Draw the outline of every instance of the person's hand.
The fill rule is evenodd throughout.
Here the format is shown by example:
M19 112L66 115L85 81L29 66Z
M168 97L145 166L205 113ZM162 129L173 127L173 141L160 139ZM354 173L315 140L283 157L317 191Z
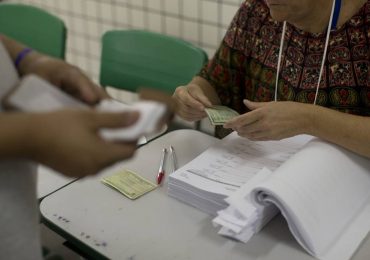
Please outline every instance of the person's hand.
M225 123L224 128L228 128L232 129L238 133L238 135L252 140L257 140L261 141L266 140L278 140L301 134L307 133L311 124L309 123L311 119L310 112L312 109L312 105L302 103L285 101L277 102L255 102L244 100L244 103L251 111L232 119Z
M31 53L21 64L21 70L22 74L35 74L43 78L69 94L91 105L98 103L102 98L109 98L108 94L100 87L95 84L78 68L67 63L62 60L39 54L40 53Z
M175 102L175 109L177 114L182 118L188 121L194 122L202 119L207 116L205 110L206 107L212 107L212 103L210 101L204 93L200 86L192 83L186 86L177 87L172 97Z
M55 170L68 176L81 177L97 173L104 168L114 163L132 156L137 146L136 142L128 143L109 142L100 137L99 132L100 128L116 128L128 126L132 124L138 119L138 112L126 113L104 113L91 110L62 110L58 112L34 114L30 114L29 118L31 123L28 130L29 138L24 146L27 151L27 157L32 160L39 162Z
M161 119L158 123L157 126L157 130L161 130L163 126L168 123L172 120L174 116L175 106L174 102L170 95L161 91L153 89L146 88L142 88L138 90L139 98L142 100L149 100L159 102L165 105L166 107L166 111Z

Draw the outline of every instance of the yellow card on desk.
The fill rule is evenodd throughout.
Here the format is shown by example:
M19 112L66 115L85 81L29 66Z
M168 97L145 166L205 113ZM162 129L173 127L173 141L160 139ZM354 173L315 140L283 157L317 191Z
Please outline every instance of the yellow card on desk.
M111 176L103 178L102 182L114 188L132 200L136 199L146 193L153 190L159 186L151 182L140 176L136 173L132 171L125 169Z

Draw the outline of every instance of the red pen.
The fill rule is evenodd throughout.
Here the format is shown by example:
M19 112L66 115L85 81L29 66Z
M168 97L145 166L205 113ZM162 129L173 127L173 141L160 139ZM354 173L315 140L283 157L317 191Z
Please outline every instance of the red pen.
M165 159L167 151L167 149L165 148L163 148L162 153L161 162L160 160L160 165L157 177L157 184L160 185L164 176L165 172L164 169Z

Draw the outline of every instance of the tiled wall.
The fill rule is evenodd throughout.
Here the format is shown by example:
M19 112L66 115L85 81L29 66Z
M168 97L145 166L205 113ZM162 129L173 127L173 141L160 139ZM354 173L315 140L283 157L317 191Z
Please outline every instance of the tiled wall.
M65 21L68 31L67 54L67 60L85 70L93 79L98 80L100 52L100 37L107 30L132 28L149 30L179 37L191 42L205 49L208 54L212 56L239 5L242 0L62 0L9 0L3 2L18 2L38 6L58 16Z

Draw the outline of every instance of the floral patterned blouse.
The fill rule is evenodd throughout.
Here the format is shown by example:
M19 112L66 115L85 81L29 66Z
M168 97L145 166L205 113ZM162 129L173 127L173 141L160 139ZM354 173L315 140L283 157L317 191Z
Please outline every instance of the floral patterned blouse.
M216 54L202 70L199 75L209 81L215 88L221 100L222 104L231 107L241 113L247 112L242 102L244 98L256 101L270 101L274 100L276 72L282 28L282 23L274 21L270 16L268 7L263 0L247 0L241 6L234 18ZM317 100L317 104L323 106L345 112L359 115L370 116L370 79L369 62L370 54L369 50L370 32L370 0L368 0L356 14L342 26L331 32L326 60ZM315 95L325 43L326 32L314 34L305 32L287 23L278 87L278 101L287 100L308 103L313 103Z

